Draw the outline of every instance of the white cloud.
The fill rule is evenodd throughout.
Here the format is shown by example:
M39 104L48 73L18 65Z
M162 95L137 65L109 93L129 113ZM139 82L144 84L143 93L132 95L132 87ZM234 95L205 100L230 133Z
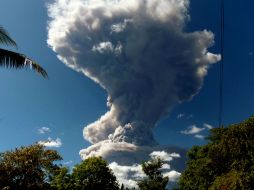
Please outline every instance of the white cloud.
M144 177L144 173L142 172L141 163L155 157L159 156L167 161L162 167L161 171L164 173L168 173L170 172L172 180L170 182L174 179L171 171L182 171L183 167L184 167L186 151L180 148L163 146L152 146L154 147L146 146L138 146L130 143L122 142L113 142L109 140L105 140L107 141L102 141L80 151L80 154L83 159L93 156L101 156L108 161L110 167L113 171L120 183L122 183L128 187L136 187L136 180Z
M181 119L185 118L186 119L190 119L194 117L192 116L194 115L190 114L181 113L177 115L177 119Z
M70 165L74 162L70 160L70 161L63 162L62 164L65 165Z
M129 166L122 166L115 162L112 163L108 165L112 170L114 174L117 178L120 184L124 184L126 186L124 187L132 188L136 187L137 189L137 181L145 177L147 177L146 176L142 170L142 168L141 164L136 164ZM168 177L169 178L169 182L177 182L181 174L182 173L176 172L178 171L172 170L170 172L170 165L168 164L164 164L162 167L162 173L164 177Z
M165 163L163 164L161 169L164 170L170 169L171 168L169 164Z
M145 175L142 170L142 168L140 164L134 164L130 166L124 166L117 164L119 163L114 162L110 164L109 165L109 166L112 170L117 178L120 184L124 184L125 186L130 188L137 187L136 180L138 180L144 177L145 177Z
M38 133L40 134L44 134L52 132L51 131L51 129L47 127L42 127L38 129Z
M48 140L43 141L39 141L38 143L47 147L54 148L58 148L62 146L62 142L60 138L56 138L56 140L54 140L49 137Z
M204 135L196 134L195 133L194 137L202 140L206 137Z
M206 123L203 123L203 126L208 129L210 129L208 130L215 128L211 125Z
M181 113L177 115L177 119L180 119L184 117L186 115L183 113Z
M172 171L165 173L164 172L164 176L167 176L169 178L169 182L177 182L178 178L179 179L181 175L182 174L178 172L173 170L174 171Z
M174 158L181 158L180 154L173 152L175 153L170 153L169 155Z
M206 129L204 128L199 128L195 125L193 125L189 127L185 130L181 131L182 134L189 135L197 134Z
M169 161L173 160L173 158L180 158L180 155L176 153L168 153L164 151L154 151L150 154L151 158L161 158L162 160Z
M209 130L213 128L213 126L209 124L205 123L203 123L203 128L200 128L195 125L193 125L189 127L185 130L182 130L181 133L187 135L193 135L193 137L197 138L202 140L205 139L205 136L201 134L200 133L205 130Z
M129 165L121 164L120 164L116 162L113 162L109 164L109 166L112 170L120 183L121 184L123 183L126 187L130 188L137 187L137 185L136 181L141 179L145 177L146 176L142 170L141 162ZM162 166L161 171L164 177L169 177L169 182L176 182L181 174L180 172L175 171L172 167L174 168L174 163L171 167L171 163L175 160L173 159L177 159L181 158L180 154L176 153L171 153L164 151L154 151L149 154L149 155L148 159L155 158L159 157L165 161L165 162ZM147 147L147 148L143 147L143 151L139 146L139 150L136 151L138 152L132 152L133 156L136 161L141 160L146 160L144 156L144 151L149 152L148 150L152 151L152 149ZM131 158L129 155L129 159ZM115 154L115 152L112 153ZM122 158L124 157L123 155Z
M127 187L130 188L137 187L137 181L145 177L147 177L146 176L142 170L142 166L140 164L136 164L129 166L122 166L116 163L117 162L112 162L114 163L109 164L109 168L110 167L117 178L120 184L124 184L126 188ZM176 172L178 171L172 170L170 172L170 165L168 164L164 164L162 168L163 169L162 173L164 177L168 177L169 178L169 182L176 182L179 178L181 174L182 173Z

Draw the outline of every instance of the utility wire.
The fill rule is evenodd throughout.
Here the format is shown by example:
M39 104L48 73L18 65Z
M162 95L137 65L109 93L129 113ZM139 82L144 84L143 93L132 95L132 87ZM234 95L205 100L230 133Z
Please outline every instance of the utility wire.
M220 3L221 15L221 22L220 20L221 26L221 41L220 45L221 45L220 49L221 53L221 57L219 79L220 82L219 87L219 117L218 119L219 127L222 127L223 123L223 97L224 79L224 75L223 77L224 71L224 43L225 25L225 4L224 0L220 0L221 4Z

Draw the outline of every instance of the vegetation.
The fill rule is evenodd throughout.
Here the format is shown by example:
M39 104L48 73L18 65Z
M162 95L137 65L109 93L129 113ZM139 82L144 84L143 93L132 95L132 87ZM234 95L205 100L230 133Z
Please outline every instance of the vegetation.
M241 123L224 128L212 129L209 138L209 144L202 146L194 146L188 153L189 158L186 169L182 174L176 189L181 190L251 190L254 185L254 117L253 117ZM107 162L100 157L92 157L85 160L75 166L71 172L66 168L54 162L61 160L61 156L54 150L47 150L41 145L36 144L30 146L0 153L0 189L19 190L109 190L130 190L122 185L119 185L115 176L108 166ZM163 176L160 170L164 163L159 157L153 160L142 163L142 169L147 176L137 182L138 190L165 190L168 182L168 178Z
M64 167L60 167L55 173L55 175L52 179L50 185L52 190L74 190L76 189L74 180L72 176L69 172L68 168Z
M116 179L116 178L109 167L108 168L107 162L100 157L92 157L85 160L80 164L76 165L73 170L72 174L69 174L68 169L66 168L61 168L53 179L51 183L51 187L54 189L63 190L73 190L71 189L80 190L119 190L119 185Z
M59 168L54 162L60 160L61 160L61 156L57 152L53 150L47 150L41 145L36 144L31 146L18 148L12 151L8 151L0 154L0 189L19 190L32 190L39 189L44 190L48 189L49 185L49 181L52 177L54 175L54 171Z
M92 157L85 160L80 164L75 167L73 171L73 177L76 183L79 190L87 190L85 189L94 190L102 189L107 190L117 190L119 189L118 184L116 180L116 178L109 167L108 168L107 162L100 157Z
M55 161L59 161L63 158L54 150L48 150L42 145L36 144L26 147L18 148L12 151L7 151L3 153L0 153L0 189L11 190L90 190L132 190L128 188L125 188L123 184L120 186L115 176L112 171L108 166L107 162L100 157L90 157L80 163L73 168L72 172L69 172L69 169L58 164L55 164ZM137 182L140 190L164 190L168 182L168 178L163 177L160 171L160 169L164 163L161 159L156 159L143 163L142 168L147 177ZM131 189L135 190L135 188Z
M144 172L147 176L147 178L145 178L142 180L138 181L138 186L140 189L141 190L165 190L168 182L168 177L163 177L163 176L160 170L164 163L160 158L156 158L150 161L142 163L142 168Z
M187 166L180 179L179 184L179 190L194 190L198 189L203 190L251 190L254 186L254 117L252 117L247 120L239 124L232 125L227 128L218 128L212 129L209 138L208 136L209 142L206 146L197 146L192 148L188 153L189 160Z
M26 56L25 55L10 51L0 48L0 66L3 66L9 68L14 68L18 69L28 67L32 68L34 70L45 78L48 76L46 71L38 64ZM0 44L5 45L13 46L13 47L17 48L17 46L16 42L12 39L8 33L4 28L0 26Z

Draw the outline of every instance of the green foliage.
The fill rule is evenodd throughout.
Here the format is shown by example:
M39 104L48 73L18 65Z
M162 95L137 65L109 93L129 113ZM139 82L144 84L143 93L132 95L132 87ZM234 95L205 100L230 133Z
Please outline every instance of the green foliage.
M16 47L17 47L17 46L16 42L12 39L8 33L4 28L0 26L0 42L1 44L10 45Z
M247 120L239 124L232 125L227 128L218 128L212 129L209 138L209 143L206 145L192 148L188 153L189 160L187 163L187 167L181 176L179 183L179 189L190 190L194 190L198 189L203 190L251 190L254 185L254 117L252 117Z
M41 145L35 144L37 145L33 145L26 147L22 147L13 151L8 151L0 154L0 189L19 190L47 189L49 188L48 180L53 176L54 172L59 167L53 162L56 161L61 160L61 156L57 152L53 150L47 150Z
M168 177L163 177L163 176L160 170L164 163L160 158L157 158L150 161L142 163L142 168L147 177L142 180L138 181L138 186L140 189L141 190L165 190L168 182Z
M92 157L75 166L71 174L67 167L59 167L59 165L53 163L62 159L58 153L54 150L46 150L44 146L37 144L26 147L17 148L13 151L7 151L3 153L0 153L0 189L11 190L119 190L119 186L115 176L109 168L106 161L99 157Z
M0 66L3 66L9 68L14 68L18 69L22 68L29 67L35 71L42 76L46 78L48 76L46 71L38 64L26 56L22 54L17 53L12 51L10 51L0 48ZM15 41L10 37L8 33L4 28L0 26L0 44L8 45L13 46L17 48L17 45Z
M69 173L67 168L61 168L52 179L51 184L52 189L63 190L119 190L119 185L116 179L116 178L112 172L109 168L107 162L100 157L92 157L83 161L82 163L75 166L72 173L71 174Z
M109 168L107 162L100 157L92 157L85 160L80 164L76 166L73 170L73 177L79 190L88 190L86 189L93 190L118 190L119 188L116 178L112 172Z
M235 170L231 170L231 171L221 176L218 176L215 180L211 187L208 189L213 190L218 190L216 189L223 190L249 190L253 189L253 181L254 177L253 172L250 175L246 173L237 171ZM251 181L252 179L252 183Z
M50 183L51 187L52 190L75 190L75 184L74 180L72 176L69 172L68 168L65 167L61 167L63 168L59 168L55 173L55 176L52 178Z

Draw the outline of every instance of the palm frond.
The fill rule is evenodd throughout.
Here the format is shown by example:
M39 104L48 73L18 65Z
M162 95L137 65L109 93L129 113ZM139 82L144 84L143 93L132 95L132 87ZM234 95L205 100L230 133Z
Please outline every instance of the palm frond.
M12 39L8 33L4 28L0 26L0 43L7 45L11 45L12 46L17 47L17 46L16 42Z
M5 66L3 67L18 69L22 68L29 67L33 70L34 70L39 74L46 78L48 77L47 72L38 64L27 57L25 55L10 51L3 49L0 48L0 66Z

